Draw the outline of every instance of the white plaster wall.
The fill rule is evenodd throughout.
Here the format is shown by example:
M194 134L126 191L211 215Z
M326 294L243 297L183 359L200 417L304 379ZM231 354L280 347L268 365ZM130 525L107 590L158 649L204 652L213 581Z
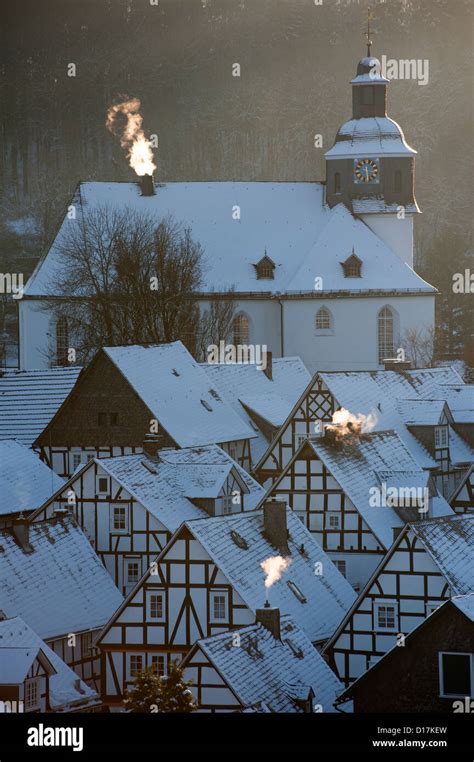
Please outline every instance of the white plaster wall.
M324 370L370 370L380 368L378 361L377 326L377 316L381 308L387 304L397 312L399 341L408 328L431 327L434 323L434 295L424 296L414 295L407 297L379 297L290 300L284 303L284 354L288 356L299 355L311 373ZM328 335L318 335L315 326L315 314L323 305L329 308L333 317L333 331Z
M373 232L397 254L399 258L413 268L413 215L408 215L403 219L399 219L396 214L367 214L360 217Z
M51 315L40 309L41 302L36 300L22 299L19 303L19 322L20 370L41 369L50 367L48 352L50 338L48 334L54 339Z

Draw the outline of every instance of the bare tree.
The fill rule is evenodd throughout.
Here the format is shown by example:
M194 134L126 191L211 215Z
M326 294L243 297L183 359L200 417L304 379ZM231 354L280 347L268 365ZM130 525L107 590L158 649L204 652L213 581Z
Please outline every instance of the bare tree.
M415 327L406 330L402 341L402 345L406 352L408 359L411 360L413 367L433 367L434 361L435 329L432 325L428 327Z
M193 354L202 355L204 342L218 341L223 324L231 323L233 312L232 296L224 295L221 305L217 302L202 314L195 295L202 290L205 268L204 253L200 244L193 240L190 229L182 226L169 217L158 223L149 215L132 211L101 207L83 213L75 219L66 219L58 238L58 251L62 270L54 286L54 295L60 294L65 298L50 297L44 307L67 325L68 345L75 350L76 362L87 363L99 347L106 346L170 342L180 339ZM52 354L58 355L58 347L52 347Z

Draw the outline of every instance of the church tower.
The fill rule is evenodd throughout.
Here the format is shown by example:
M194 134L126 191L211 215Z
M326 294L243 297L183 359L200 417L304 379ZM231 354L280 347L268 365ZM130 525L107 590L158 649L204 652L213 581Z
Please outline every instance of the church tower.
M381 73L380 62L371 55L370 26L367 35L367 56L360 60L355 78L351 81L352 91L352 118L340 127L333 146L326 154L326 202L331 207L343 203L366 223L372 230L379 237L409 265L413 267L413 215L420 212L414 194L414 167L416 151L407 144L401 127L387 116L387 88L390 82Z

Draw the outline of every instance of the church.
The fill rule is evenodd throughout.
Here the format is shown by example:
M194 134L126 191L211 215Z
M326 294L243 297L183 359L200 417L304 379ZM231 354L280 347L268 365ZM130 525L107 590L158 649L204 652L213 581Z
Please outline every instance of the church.
M321 182L80 182L68 207L76 209L76 220L66 213L51 245L38 264L19 301L20 368L26 370L64 364L68 346L75 346L63 317L58 320L45 306L45 299L71 299L56 286L61 269L61 242L85 210L105 207L149 213L159 221L168 216L190 228L193 239L200 243L204 252L206 289L196 295L202 309L232 289L235 311L232 337L223 337L237 345L265 346L275 357L299 356L310 372L340 370L377 370L386 358L402 357L407 336L414 328L429 337L434 325L435 289L413 271L413 222L419 211L414 192L416 151L407 144L401 127L387 115L387 80L380 72L378 60L371 56L369 43L366 57L359 61L352 83L352 117L339 128L333 145L326 153L326 179Z

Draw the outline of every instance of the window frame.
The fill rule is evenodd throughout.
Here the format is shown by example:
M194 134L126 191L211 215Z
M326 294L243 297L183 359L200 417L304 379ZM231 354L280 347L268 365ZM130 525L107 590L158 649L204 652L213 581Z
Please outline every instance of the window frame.
M166 604L166 592L164 588L153 588L146 591L146 611L147 619L153 622L165 622L166 620L167 607ZM162 603L162 612L161 616L157 617L152 615L152 600L151 600L153 596L160 596Z
M128 675L130 680L133 680L139 673L143 672L144 666L144 657L143 653L130 653L128 661ZM141 664L140 668L135 670L132 669L132 659L139 659Z
M347 579L347 563L346 559L333 559L333 562L336 567L341 574ZM339 567L343 567L344 571Z
M398 602L393 600L373 600L373 626L374 632L383 633L391 633L398 632L399 628L398 624L399 618L399 611ZM381 607L394 609L394 625L391 627L384 627L380 625L379 610Z
M34 678L29 678L24 681L24 705L25 709L34 709L40 707L39 677L32 677ZM34 702L28 694L29 690L33 688L34 690Z
M440 651L438 654L438 666L439 688L439 692L440 698L452 699L453 698L466 698L465 694L449 694L444 691L444 686L443 656L464 656L470 658L470 669L469 673L470 679L470 694L469 698L474 698L474 654L470 652L452 652Z
M150 654L150 666L152 670L157 676L162 677L166 677L167 673L166 668L166 659L164 654ZM154 668L155 664L160 660L164 661L163 663L162 671Z
M439 450L444 449L448 449L449 445L449 431L448 424L441 424L434 427L434 437L435 449Z
M395 337L396 329L395 323L396 319L395 312L390 305L385 305L377 312L377 346L378 362L380 366L384 360L389 359L395 355L395 347L396 341ZM391 323L391 342L390 345L387 336L389 331L388 327ZM388 312L390 313L390 317L384 313ZM384 333L382 338L382 329Z
M228 516L233 513L233 497L232 493L227 495L222 495L221 499L222 511L222 515ZM226 511L226 507L230 507L230 509Z
M341 523L341 516L339 512L333 511L334 512L328 511L325 515L326 519L325 526L326 529L336 531L341 531L342 526ZM337 519L337 526L332 526L330 522L334 519Z
M221 624L228 623L229 619L229 606L230 602L229 597L229 591L223 588L215 588L209 590L209 620L211 624ZM224 597L224 617L216 617L215 612L215 599L218 597Z
M334 331L334 321L332 313L330 309L326 306L322 305L317 311L314 317L314 328L316 335L333 335ZM318 325L318 321L323 315L324 321L324 325Z
M105 496L110 496L111 481L110 476L97 473L96 478L96 495ZM107 485L105 490L100 488L100 484L101 480L105 480Z
M132 588L140 581L142 574L142 570L141 557L123 557L123 586L127 588ZM130 564L137 564L138 570L137 579L133 581L130 580L129 570Z
M239 346L248 345L250 342L250 336L251 332L250 319L245 312L239 312L234 318L232 322L232 340L234 346ZM244 330L241 325L237 328L235 324L239 321L246 321L246 326Z
M130 504L126 503L119 503L109 502L109 509L110 513L109 517L110 523L110 533L120 535L130 535ZM115 525L115 510L124 510L124 522L125 526L122 528Z

